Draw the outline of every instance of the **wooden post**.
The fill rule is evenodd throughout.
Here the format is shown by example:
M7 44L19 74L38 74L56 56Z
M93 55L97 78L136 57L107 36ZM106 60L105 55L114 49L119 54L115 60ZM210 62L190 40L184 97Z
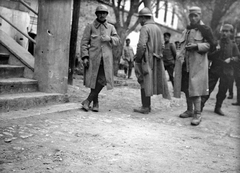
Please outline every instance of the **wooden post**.
M73 76L75 65L76 48L77 44L78 28L79 20L80 10L80 6L81 0L73 0L73 7L72 24L71 32L70 43L70 47L69 64L68 82L68 84L72 85L73 83Z
M45 92L52 92L65 93L67 92L68 70L69 54L70 32L71 10L72 0L39 0L38 11L38 22L36 44L35 57L34 78L38 80L39 84L39 90Z

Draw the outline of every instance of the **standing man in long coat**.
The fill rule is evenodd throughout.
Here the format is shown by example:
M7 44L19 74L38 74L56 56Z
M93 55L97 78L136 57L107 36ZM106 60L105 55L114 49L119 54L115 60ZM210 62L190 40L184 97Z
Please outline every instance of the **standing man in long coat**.
M136 76L141 87L141 97L142 105L139 109L134 109L134 111L139 113L148 114L151 110L151 95L163 94L163 98L170 98L165 72L162 59L162 50L163 42L161 29L159 27L153 20L151 11L147 8L143 8L139 13L139 20L142 27L140 33L139 41L137 47L137 51L135 61L135 70Z
M189 16L190 24L184 31L180 40L180 50L176 59L175 69L174 96L176 97L180 97L180 92L182 91L185 93L187 105L187 109L184 113L180 114L180 118L184 118L193 117L190 125L198 125L201 121L201 96L208 95L209 91L208 80L208 60L207 53L210 49L210 48L214 43L213 35L211 29L202 23L201 18L201 9L198 7L191 7L189 10Z
M91 88L91 91L87 99L82 102L82 108L88 112L90 103L93 101L92 111L98 112L99 109L98 96L99 93L106 84L107 89L112 89L114 84L113 77L113 55L112 50L113 46L117 46L120 41L119 37L113 25L109 24L106 20L108 14L108 10L106 6L101 5L96 8L95 12L97 19L93 21L93 23L87 25L84 31L81 43L81 57L83 61L84 69L84 85L89 88Z

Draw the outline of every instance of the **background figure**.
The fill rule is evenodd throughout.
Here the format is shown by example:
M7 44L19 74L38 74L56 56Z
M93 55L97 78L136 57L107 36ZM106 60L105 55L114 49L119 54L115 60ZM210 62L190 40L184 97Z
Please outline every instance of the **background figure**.
M201 18L201 9L198 7L191 7L189 10L189 16L190 24L184 31L182 36L180 40L180 49L176 61L174 91L174 96L179 96L179 89L185 93L187 105L187 109L184 113L180 114L180 118L184 118L193 117L190 125L199 125L201 121L201 95L208 95L208 60L207 53L214 41L213 36L211 29L207 26L202 23Z
M152 16L152 12L147 8L143 8L139 13L139 20L142 27L140 31L140 35L139 40L137 46L137 51L135 61L135 73L139 83L141 86L141 97L142 105L140 108L134 109L134 113L135 112L146 114L151 111L151 95L162 94L166 98L170 98L169 92L162 60L162 44L163 46L162 37L162 33L160 27L153 21Z
M234 96L233 92L234 80L234 76L230 76L229 78L228 91L228 97L226 98L231 99L233 99L233 94Z
M91 24L88 24L84 31L81 43L81 57L83 61L84 69L84 85L92 89L87 99L82 102L82 108L86 111L88 111L90 107L89 106L93 100L93 106L92 111L98 112L99 110L98 95L104 86L107 85L107 89L113 89L113 59L112 46L115 46L119 44L119 37L113 25L109 24L106 20L108 14L108 10L106 6L100 4L96 9L95 13L97 17Z
M171 80L173 87L174 85L174 78L173 76L175 63L176 57L176 48L174 44L169 42L171 41L170 40L171 34L167 32L165 33L164 34L164 42L165 40L164 44L163 53L163 58L165 70L167 70L169 76L170 82Z
M234 104L233 102L232 105L239 106L240 106L240 56L237 62L233 64L234 72L234 77L237 89L237 100ZM238 47L238 50L240 50L240 32L235 38L236 43Z
M216 51L215 51L209 55L209 58L212 62L209 72L209 95L205 96L202 97L202 101L201 106L203 108L211 93L214 89L218 81L219 80L220 80L219 85L219 89L216 98L216 103L214 111L216 113L223 116L224 114L221 109L224 99L225 99L229 84L229 79L233 77L233 64L238 60L239 52L239 51L235 42L230 39L230 35L232 34L233 30L233 26L229 24L224 24L221 31L220 48L216 49Z
M175 45L177 51L178 50L180 49L180 42L179 41L175 41Z
M134 53L133 49L130 45L130 40L128 37L126 40L126 44L123 49L123 55L122 57L125 62L124 63L124 72L126 76L126 78L130 79L131 77L132 70L133 64Z

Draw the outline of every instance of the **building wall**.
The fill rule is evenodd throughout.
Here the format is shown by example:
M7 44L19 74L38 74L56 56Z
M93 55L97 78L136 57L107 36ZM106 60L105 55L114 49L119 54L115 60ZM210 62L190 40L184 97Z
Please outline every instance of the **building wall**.
M8 18L10 19L23 30L27 33L27 32L31 32L36 34L37 28L37 16L32 12L21 6L18 7L22 7L18 9L22 11L19 11L15 10L16 8L16 4L14 8L15 9L10 10L9 8L4 7L0 7L1 9L0 8L0 13L4 12L4 15L9 16ZM84 29L88 23L90 23L95 19L96 19L95 11L96 7L100 4L97 0L81 0L81 2L79 24L78 42L77 45L77 56L79 56L80 50L80 44ZM169 23L169 21L168 24L161 23L163 24L159 25L163 32L163 33L167 31L171 33L172 35L172 42L178 40L180 34L173 29L176 24L176 20L173 27ZM4 31L6 30L14 38L19 41L20 38L24 38L24 43L26 39L26 38L21 36L18 32L13 30L13 29L3 22L2 22L2 26L0 26ZM142 27L138 26L139 27L135 30L138 32L134 32L129 35L132 41L131 44L135 49L138 40L139 30ZM31 8L37 12L38 10L38 0L25 0L31 7ZM108 14L107 20L111 23L115 23L115 16L113 11L110 7L109 10L109 16ZM159 19L155 19L155 21L159 22L163 19L162 12L160 12L159 15ZM131 23L133 24L137 19L137 17L133 16ZM171 18L171 14L167 15ZM2 20L0 17L0 23ZM28 28L28 31L26 31L26 28Z
M27 34L27 28L30 22L30 17L28 12L16 10L14 9L8 9L10 8L0 6L0 14L14 25L24 33ZM0 19L0 29L5 32L9 35L21 45L25 48L27 49L28 47L28 39L18 31L7 23L6 21L1 18Z

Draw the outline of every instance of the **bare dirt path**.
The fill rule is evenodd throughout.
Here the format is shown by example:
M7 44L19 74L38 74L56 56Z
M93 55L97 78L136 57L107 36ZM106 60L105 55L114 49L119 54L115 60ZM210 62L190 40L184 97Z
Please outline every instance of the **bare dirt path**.
M116 87L113 91L104 90L100 95L100 113L89 112L85 112L79 109L62 112L51 113L43 112L35 115L36 110L28 110L24 116L16 118L16 111L14 114L15 118L9 118L5 115L0 115L0 128L0 172L7 173L11 172L24 173L69 173L73 172L78 173L105 173L109 172L116 173L128 172L132 173L197 173L240 172L239 157L240 133L240 126L239 122L240 112L240 107L231 106L232 100L226 100L223 106L223 110L227 113L227 116L222 117L213 113L215 98L214 92L203 113L203 121L199 126L195 127L190 126L190 119L181 119L177 117L185 108L185 103L184 99L178 99L166 100L158 96L152 97L152 113L147 115L143 115L132 112L132 108L140 106L140 92L134 84L131 87L127 86ZM69 94L72 102L76 102L76 106L88 95L88 89L84 88L81 80L75 80L75 86L69 88Z

